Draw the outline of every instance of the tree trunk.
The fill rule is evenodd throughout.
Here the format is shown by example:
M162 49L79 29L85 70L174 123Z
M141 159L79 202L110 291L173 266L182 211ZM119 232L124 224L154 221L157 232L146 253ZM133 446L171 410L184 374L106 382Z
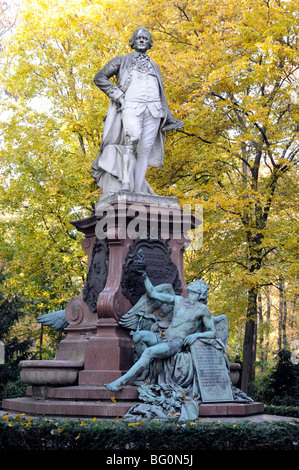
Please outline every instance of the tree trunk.
M252 387L254 378L254 365L256 357L256 330L257 308L257 291L256 287L252 287L248 292L247 315L245 330L243 349L243 356L242 377L241 388L245 393L250 395L252 391Z
M39 359L42 360L43 346L43 324L41 324L40 331L40 339L39 337L40 341L39 354Z
M257 306L258 320L258 337L259 351L260 367L259 365L261 372L264 368L265 355L264 348L264 332L263 311L262 298L261 291L260 293L259 291L257 303L258 302Z
M291 315L290 319L291 337L291 341L295 339L296 339L296 330L294 329L296 324L296 320L295 322L296 316L296 303L298 297L296 293L294 296L294 300L292 302Z
M287 326L287 303L284 297L283 302L283 309L282 328L282 338L283 348L286 349L287 349L288 345L287 340L287 332L286 334ZM284 295L284 290L283 292L283 297ZM284 282L283 285L284 287Z
M268 359L268 355L270 348L270 339L269 341L270 335L270 330L271 310L270 293L270 289L268 285L266 288L266 294L267 314L267 318L266 323L267 321L266 337L265 356L265 361L269 360Z
M278 329L279 327L278 336L278 348L279 350L287 348L286 324L287 322L287 304L284 295L285 286L284 282L281 278L279 284L279 322Z

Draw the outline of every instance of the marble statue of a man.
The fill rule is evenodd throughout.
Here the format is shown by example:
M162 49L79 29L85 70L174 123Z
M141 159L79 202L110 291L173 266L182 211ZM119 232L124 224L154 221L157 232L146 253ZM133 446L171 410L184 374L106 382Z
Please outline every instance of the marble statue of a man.
M142 193L152 194L153 192L145 178L148 166L159 167L163 166L165 132L169 130L176 130L184 126L183 122L174 118L169 108L164 89L160 69L148 56L147 51L152 47L153 43L150 33L143 27L139 27L133 34L129 42L133 52L127 55L115 57L98 72L94 79L94 83L111 99L105 121L101 145L99 154L92 165L92 174L98 186L102 188L104 194L121 190ZM114 75L118 81L115 86L110 80Z

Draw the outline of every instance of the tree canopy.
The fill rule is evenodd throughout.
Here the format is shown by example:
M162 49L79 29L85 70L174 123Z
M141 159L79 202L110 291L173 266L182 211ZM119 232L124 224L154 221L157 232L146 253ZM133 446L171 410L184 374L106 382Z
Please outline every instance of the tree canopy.
M256 327L258 315L258 295L266 296L268 286L280 289L283 281L283 294L291 310L295 306L297 294L298 258L296 254L298 227L297 215L299 131L298 85L299 81L298 28L299 0L172 0L131 1L73 0L24 0L13 37L6 42L2 55L1 81L5 91L2 100L1 130L3 138L1 150L1 258L10 274L7 288L30 297L43 313L60 308L81 288L86 274L86 258L80 246L81 236L71 227L70 220L88 216L100 194L90 175L90 166L98 151L108 101L91 82L95 74L113 56L130 52L128 41L133 30L140 25L147 27L154 37L154 47L148 52L161 68L169 102L174 115L186 122L183 129L168 136L165 165L162 169L148 169L148 180L158 194L179 196L181 203L202 204L204 209L204 239L202 248L186 255L186 280L202 277L211 285L210 304L215 314L224 313L228 315L231 328L233 349L238 352L243 341L244 390L252 380L256 349Z

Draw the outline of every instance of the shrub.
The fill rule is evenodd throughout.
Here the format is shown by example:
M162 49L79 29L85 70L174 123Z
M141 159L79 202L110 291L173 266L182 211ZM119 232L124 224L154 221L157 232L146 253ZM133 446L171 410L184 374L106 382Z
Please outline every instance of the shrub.
M299 407L293 406L284 406L278 405L280 406L274 405L265 405L265 413L268 414L280 416L284 416L296 418L299 418Z
M24 396L26 395L26 384L22 382L20 378L19 377L14 381L9 381L5 386L0 394L1 399L8 398L14 398Z
M268 404L280 406L298 406L299 398L299 364L293 364L291 361L291 354L289 350L283 349L276 354L276 363L275 365L267 376L263 376L260 380L256 380L256 390L252 397L257 401L262 401Z
M9 419L6 415L0 419L0 450L132 450L136 451L140 450L179 451L216 450L293 450L298 448L299 436L298 423L294 422L257 423L248 421L232 424L233 423L214 422L210 423L197 421L184 423L142 420L136 423L129 423L123 420L118 421L86 420L73 419L69 420L32 418L26 419L20 415L13 419Z
M273 391L273 396L283 398L287 396L298 396L298 375L299 367L291 362L291 354L289 350L285 349L279 351L277 355L277 362L276 366L272 372L270 376L270 387Z

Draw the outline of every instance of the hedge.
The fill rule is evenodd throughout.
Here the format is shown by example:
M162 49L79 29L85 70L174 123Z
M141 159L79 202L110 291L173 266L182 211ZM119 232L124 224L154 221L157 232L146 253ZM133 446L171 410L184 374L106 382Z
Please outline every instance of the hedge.
M143 420L132 423L122 420L107 421L95 419L91 420L69 419L24 418L21 414L12 419L5 415L0 418L0 450L31 450L35 451L48 450L106 450L125 451L152 450L182 451L223 450L299 450L299 425L295 420L287 421L278 421L274 423L258 423L247 421L236 423L213 422L209 423L198 420L194 422L156 421Z
M280 416L284 416L288 417L299 418L299 407L297 406L285 406L269 405L265 405L265 410L263 411L267 414L275 415Z

